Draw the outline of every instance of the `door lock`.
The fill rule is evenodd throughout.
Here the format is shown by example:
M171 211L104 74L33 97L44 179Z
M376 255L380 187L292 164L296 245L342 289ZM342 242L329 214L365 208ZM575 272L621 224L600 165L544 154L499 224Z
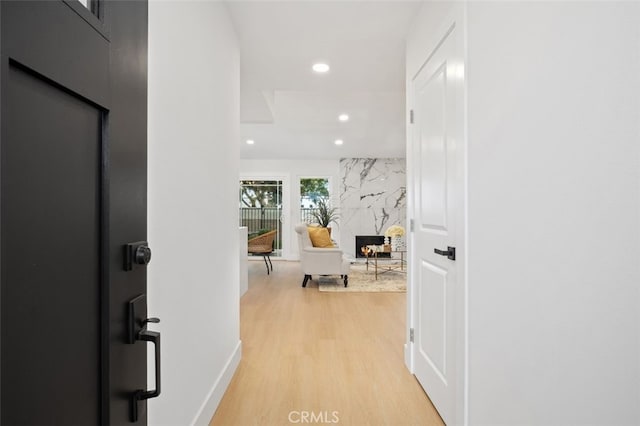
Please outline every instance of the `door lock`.
M124 268L125 271L129 271L133 270L135 265L146 266L150 262L151 258L151 251L146 241L138 241L140 242L129 243L125 245Z
M138 246L135 251L135 256L134 260L136 264L141 265L146 265L150 262L151 258L151 251L149 247L147 246L141 245L143 246Z

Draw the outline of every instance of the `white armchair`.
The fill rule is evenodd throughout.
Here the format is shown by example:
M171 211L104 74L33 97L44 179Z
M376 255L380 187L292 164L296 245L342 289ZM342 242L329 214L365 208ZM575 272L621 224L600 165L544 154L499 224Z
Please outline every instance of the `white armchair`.
M307 282L312 279L312 275L340 275L343 280L345 288L348 284L348 277L350 266L350 261L344 257L341 249L337 248L325 248L313 247L311 240L309 236L306 224L299 224L294 228L298 235L298 243L300 254L300 261L304 276L302 287L306 287Z

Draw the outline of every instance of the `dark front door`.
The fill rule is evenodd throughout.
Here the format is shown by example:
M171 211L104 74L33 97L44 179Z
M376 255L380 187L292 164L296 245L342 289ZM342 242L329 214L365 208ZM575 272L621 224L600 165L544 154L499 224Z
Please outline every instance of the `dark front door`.
M1 425L86 425L131 423L146 424L146 342L140 340L146 314L146 274L143 256L126 267L127 243L146 241L146 173L147 5L145 1L92 2L86 7L76 0L10 1L0 1L0 417ZM149 332L146 340L158 338Z

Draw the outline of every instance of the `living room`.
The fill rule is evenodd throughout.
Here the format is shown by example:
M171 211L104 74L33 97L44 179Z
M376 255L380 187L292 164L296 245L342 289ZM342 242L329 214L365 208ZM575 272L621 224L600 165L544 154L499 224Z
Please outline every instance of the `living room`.
M240 159L240 172L241 180L257 180L274 179L282 184L282 193L280 223L271 225L280 229L282 242L281 251L275 256L283 260L299 260L297 238L292 228L301 221L313 225L317 222L307 215L301 214L301 193L300 180L307 178L322 178L328 181L328 201L331 207L336 208L336 218L331 224L331 237L344 252L353 259L360 257L358 253L359 246L356 242L356 236L378 236L383 237L386 230L394 224L406 228L406 171L405 158L344 158L333 160L312 160Z

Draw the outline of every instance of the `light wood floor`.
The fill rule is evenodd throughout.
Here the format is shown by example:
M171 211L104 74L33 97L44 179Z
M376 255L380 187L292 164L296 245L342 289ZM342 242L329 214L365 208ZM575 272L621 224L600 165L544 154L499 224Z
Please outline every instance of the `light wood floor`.
M315 282L310 282L305 289L300 286L303 276L297 262L274 262L273 274L267 277L264 263L251 261L249 268L249 290L241 299L241 335L243 353L240 365L210 424L230 426L302 424L300 412L313 413L319 422L348 425L443 425L441 419L418 383L405 367L403 357L406 298L405 293L320 293Z

